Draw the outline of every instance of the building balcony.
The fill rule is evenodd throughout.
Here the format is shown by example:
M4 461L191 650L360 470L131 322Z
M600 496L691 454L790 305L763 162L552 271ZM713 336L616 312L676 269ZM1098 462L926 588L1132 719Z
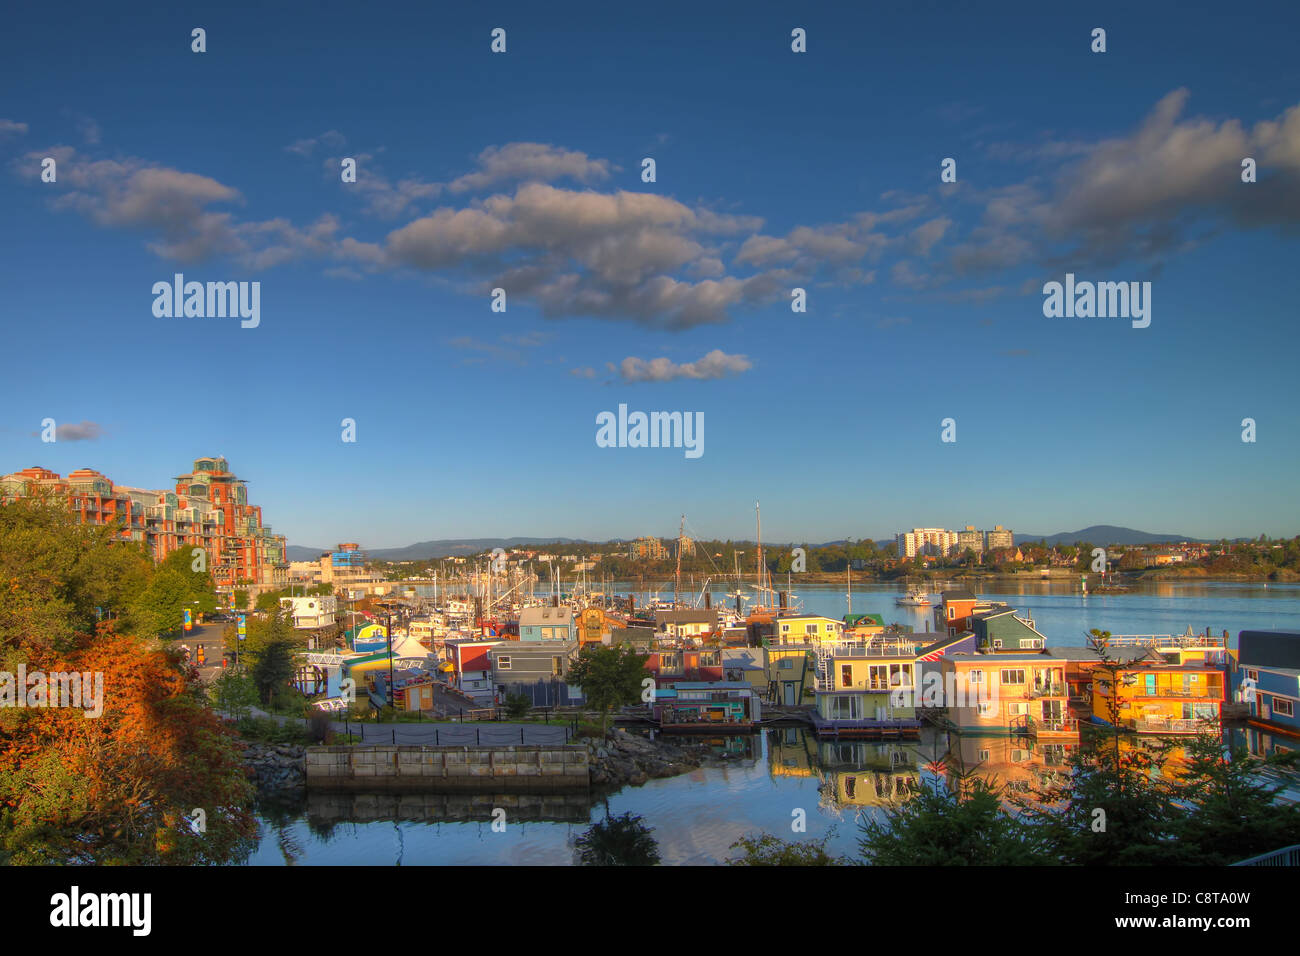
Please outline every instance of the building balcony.
M825 655L834 658L890 657L907 658L915 656L917 646L915 642L858 643L818 643L815 635L800 635L798 640L788 640L787 644L797 646L813 645Z
M1129 647L1146 646L1194 649L1199 648L1225 648L1225 642L1222 636L1200 634L1200 635L1113 635L1107 641L1107 647Z
M1139 718L1130 721L1131 729L1138 733L1157 734L1195 734L1207 730L1211 730L1219 726L1219 722L1215 720L1160 718Z
M1059 717L1061 718L1039 719L1032 721L1031 726L1033 732L1037 735L1062 735L1077 734L1079 727L1078 720L1073 717Z
M1031 699L1059 697L1064 698L1068 696L1067 688L1062 684L1048 684L1028 688L1023 695L1026 699Z
M1223 687L1219 685L1209 685L1203 690L1168 688L1139 688L1131 695L1135 698L1160 699L1168 698L1190 700L1217 701L1223 700Z

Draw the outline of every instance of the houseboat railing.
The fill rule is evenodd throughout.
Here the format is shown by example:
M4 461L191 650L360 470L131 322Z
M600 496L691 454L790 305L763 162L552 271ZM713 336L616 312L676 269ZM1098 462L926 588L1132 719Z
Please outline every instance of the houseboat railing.
M1033 726L1036 731L1059 732L1071 732L1077 730L1078 726L1078 722L1076 718L1070 717L1064 718L1041 719L1034 722Z
M1106 644L1111 647L1136 646L1173 646L1187 648L1225 648L1225 637L1203 634L1195 635L1111 635Z
M918 645L916 641L861 642L811 643L805 640L799 641L779 642L773 646L784 647L806 647L821 655L840 657L864 657L887 656L907 657L915 655Z
M1222 700L1223 688L1220 684L1207 684L1205 693L1189 689L1159 688L1144 688L1140 685L1136 685L1133 696L1149 698L1153 697L1188 698Z
M1143 718L1132 720L1133 729L1138 732L1171 733L1195 733L1206 727L1206 721L1195 719L1153 719Z
M1235 866L1300 866L1300 843L1268 853L1255 856L1230 865Z

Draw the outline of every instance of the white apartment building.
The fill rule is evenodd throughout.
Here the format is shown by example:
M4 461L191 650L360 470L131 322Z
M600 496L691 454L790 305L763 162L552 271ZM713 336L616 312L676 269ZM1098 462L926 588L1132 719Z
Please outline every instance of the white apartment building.
M915 528L911 531L898 534L896 539L899 558L913 558L919 556L947 556L953 553L958 546L958 533L939 528Z
M945 557L964 554L968 548L977 554L997 549L1013 547L1013 532L998 524L992 531L982 532L969 525L961 531L956 532L938 528L914 528L911 532L899 533L896 537L898 558L913 558L919 556Z

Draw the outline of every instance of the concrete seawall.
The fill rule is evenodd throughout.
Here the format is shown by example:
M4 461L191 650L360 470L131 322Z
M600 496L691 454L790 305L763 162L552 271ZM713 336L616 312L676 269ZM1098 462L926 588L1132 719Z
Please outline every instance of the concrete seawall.
M476 791L492 793L513 792L534 793L567 790L586 790L590 784L589 750L583 745L524 745L489 747L455 747L372 745L307 747L306 755L306 781L308 790L349 790L356 791L417 790L431 793Z

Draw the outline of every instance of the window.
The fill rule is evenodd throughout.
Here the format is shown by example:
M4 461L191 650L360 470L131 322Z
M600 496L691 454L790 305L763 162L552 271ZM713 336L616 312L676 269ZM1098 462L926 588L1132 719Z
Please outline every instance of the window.
M1278 715L1291 717L1294 716L1294 706L1292 701L1280 697L1274 696L1272 707L1274 714Z
M991 642L994 649L1001 649L1003 645L1002 639L995 639Z
M1028 714L1028 703L1022 702L1013 702L1008 705L1009 714L1012 716L1022 716Z
M805 624L805 632L808 634L817 634L817 625L814 623L810 624Z
M974 669L968 672L967 678L970 685L984 685L984 670Z
M989 760L991 756L990 750L986 749L982 749L978 751L977 761L984 762Z
M790 658L781 658L778 663L778 670L789 670L793 669L793 660Z
M841 673L840 678L842 687L853 687L853 670L850 664L841 665Z
M831 719L859 719L861 716L860 697L846 695L831 697Z
M1246 672L1247 678L1253 681L1258 681L1258 671L1248 669Z
M977 712L980 717L990 717L996 715L996 705L992 702L981 702L977 704Z
M1017 668L1015 669L1002 669L1000 675L1000 682L1004 685L1023 685L1026 683L1025 678L1025 670Z

